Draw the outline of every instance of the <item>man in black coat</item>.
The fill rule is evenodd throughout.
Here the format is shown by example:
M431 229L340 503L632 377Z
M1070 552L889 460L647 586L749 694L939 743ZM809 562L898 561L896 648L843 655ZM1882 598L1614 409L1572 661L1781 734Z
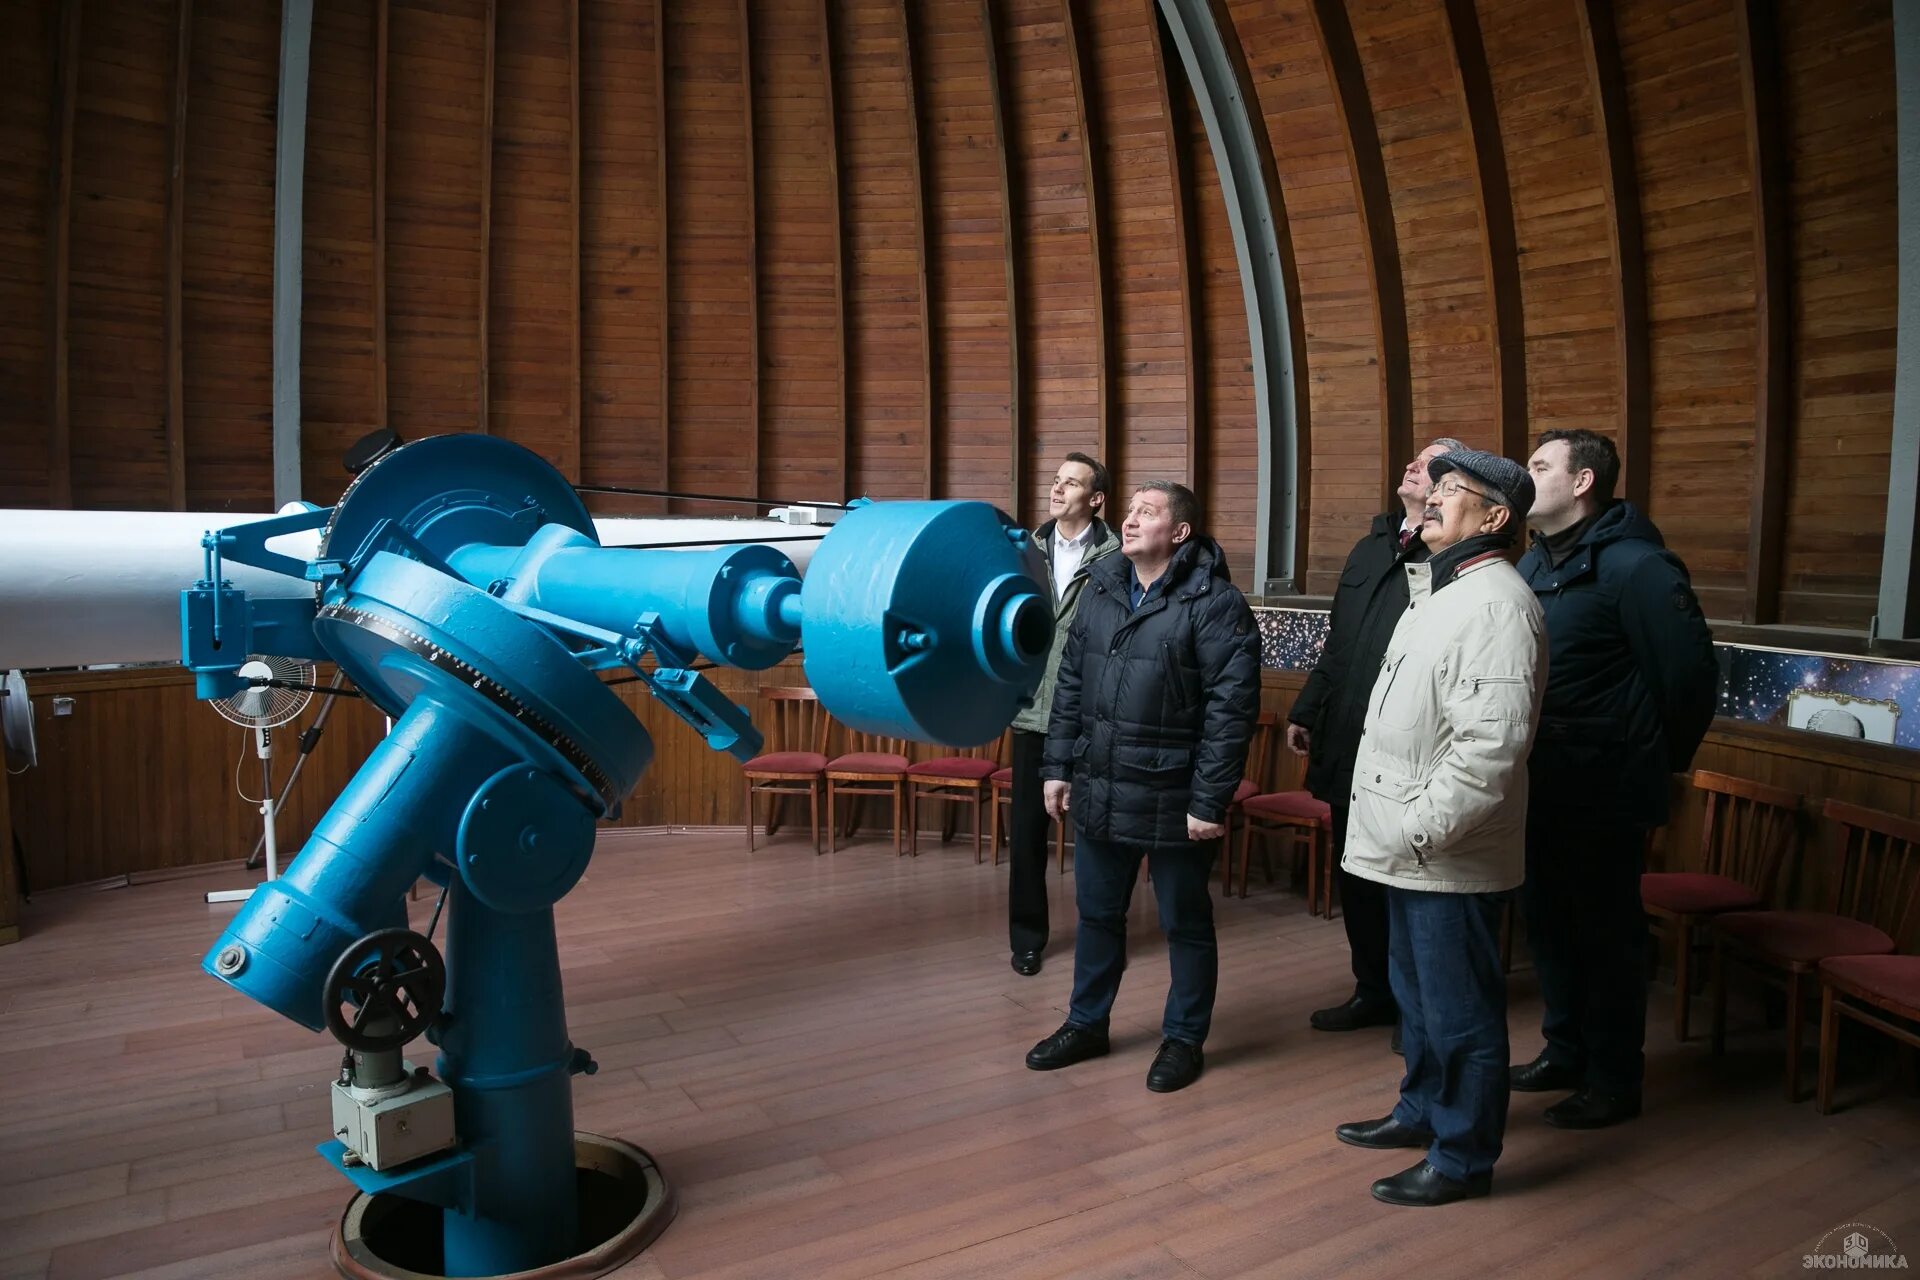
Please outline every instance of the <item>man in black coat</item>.
M1686 770L1713 717L1719 679L1710 633L1682 562L1666 549L1657 528L1630 503L1611 499L1620 464L1612 441L1589 430L1545 432L1528 465L1538 492L1531 516L1534 543L1518 567L1542 603L1549 642L1549 667L1538 737L1530 759L1526 881L1522 898L1543 999L1546 1047L1536 1060L1511 1071L1512 1088L1522 1091L1578 1090L1544 1112L1549 1124L1572 1129L1600 1128L1640 1114L1646 1005L1646 924L1639 890L1648 831L1667 822L1669 773Z
M1200 1075L1218 977L1210 876L1259 710L1260 646L1252 612L1230 579L1219 545L1200 533L1199 503L1189 489L1169 482L1152 482L1136 490L1122 528L1122 555L1101 561L1086 584L1058 671L1042 774L1049 813L1074 815L1077 931L1073 993L1067 1022L1028 1054L1027 1066L1040 1071L1058 1068L1108 1053L1108 1020L1125 964L1127 912L1142 858L1147 860L1169 953L1172 979L1163 1016L1163 1041L1147 1076L1148 1089L1168 1093L1192 1083Z
M1443 437L1428 445L1405 467L1396 494L1403 509L1379 515L1350 553L1337 586L1323 650L1288 715L1287 744L1294 753L1309 755L1306 789L1331 807L1333 848L1344 849L1354 762L1363 731L1368 699L1390 638L1410 599L1405 564L1426 560L1428 552L1419 532L1432 483L1427 465L1442 453L1465 448L1459 441ZM1344 1031L1396 1022L1397 1013L1388 978L1388 904L1384 886L1351 874L1342 866L1338 872L1343 921L1349 942L1355 987L1346 1002L1312 1012L1310 1025L1322 1031Z

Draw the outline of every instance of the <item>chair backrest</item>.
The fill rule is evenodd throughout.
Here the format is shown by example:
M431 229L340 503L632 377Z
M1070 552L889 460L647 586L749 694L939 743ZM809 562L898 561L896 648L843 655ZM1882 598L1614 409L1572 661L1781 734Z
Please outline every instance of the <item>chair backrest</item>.
M970 759L989 760L998 765L1007 763L1007 751L1010 741L1010 729L997 738L972 747L955 747L938 744L921 744L916 752L911 753L901 750L900 754L911 754L917 762L941 759ZM872 750L893 750L886 747L879 747Z
M900 737L889 737L847 728L844 735L844 754L863 753L875 753L892 754L911 758L911 745L907 739Z
M1831 799L1822 808L1828 823L1833 893L1829 909L1881 928L1905 951L1920 940L1920 867L1920 820Z
M761 690L771 731L767 736L767 751L809 751L820 754L826 753L831 720L812 689L807 687L768 687Z
M1701 839L1702 870L1742 882L1773 903L1779 890L1781 873L1788 854L1798 846L1799 794L1747 779L1697 769L1693 775L1693 786L1705 794L1705 809Z
M1255 784L1257 794L1267 792L1271 782L1270 769L1280 718L1276 712L1261 710L1250 741L1243 777Z

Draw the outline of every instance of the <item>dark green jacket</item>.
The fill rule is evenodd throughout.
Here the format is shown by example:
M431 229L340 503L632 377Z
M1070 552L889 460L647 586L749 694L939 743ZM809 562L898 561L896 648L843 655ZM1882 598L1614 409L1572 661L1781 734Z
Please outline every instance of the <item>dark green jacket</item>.
M1045 673L1035 693L1032 705L1018 714L1012 723L1014 729L1043 734L1048 731L1049 715L1058 669L1080 596L1093 566L1100 559L1119 550L1121 544L1118 535L1096 516L1093 520L1093 537L1077 571L1069 581L1064 594L1054 600L1055 626ZM1035 532L1035 540L1047 564L1048 580L1051 585L1056 521L1048 521Z

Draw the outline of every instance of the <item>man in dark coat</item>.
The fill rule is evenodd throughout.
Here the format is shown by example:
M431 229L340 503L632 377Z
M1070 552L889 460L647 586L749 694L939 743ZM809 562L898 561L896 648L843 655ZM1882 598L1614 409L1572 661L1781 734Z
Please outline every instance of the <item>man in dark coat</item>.
M1432 484L1427 465L1442 453L1466 448L1457 440L1441 437L1426 447L1404 469L1396 494L1402 510L1381 514L1349 554L1337 588L1322 653L1288 715L1287 744L1297 754L1309 755L1306 789L1331 807L1333 848L1344 849L1354 762L1362 735L1369 695L1393 630L1408 606L1409 590L1405 564L1424 561L1429 553L1419 533ZM1355 987L1346 1002L1312 1012L1310 1025L1323 1031L1343 1031L1395 1023L1397 1014L1388 976L1388 904L1383 885L1352 875L1343 865L1338 871L1342 916L1350 948Z
M1668 774L1686 770L1712 719L1719 683L1711 636L1682 562L1666 549L1657 528L1631 504L1611 498L1620 467L1612 441L1589 430L1546 432L1528 465L1538 494L1532 511L1533 545L1518 566L1542 604L1551 652L1540 729L1529 763L1531 789L1523 902L1543 999L1546 1047L1536 1060L1511 1071L1512 1088L1522 1091L1577 1090L1544 1113L1549 1123L1563 1128L1596 1129L1640 1114L1646 1008L1646 925L1639 890L1648 831L1668 821Z
M1108 1020L1125 964L1127 912L1142 858L1147 858L1173 976L1163 1018L1163 1041L1147 1076L1148 1089L1168 1093L1192 1083L1200 1075L1217 982L1217 954L1209 880L1259 709L1260 647L1252 612L1230 579L1219 545L1200 533L1199 503L1188 488L1168 482L1152 482L1135 491L1122 531L1122 555L1100 562L1083 592L1058 671L1042 773L1049 812L1074 814L1077 930L1073 995L1066 1024L1027 1054L1028 1067L1053 1070L1108 1053Z

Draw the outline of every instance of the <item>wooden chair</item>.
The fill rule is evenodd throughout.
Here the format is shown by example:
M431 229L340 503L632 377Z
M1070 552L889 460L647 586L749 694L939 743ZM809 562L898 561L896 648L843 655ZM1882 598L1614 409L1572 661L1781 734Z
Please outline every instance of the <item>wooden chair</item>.
M1796 840L1796 820L1801 798L1790 791L1723 774L1698 769L1691 784L1705 795L1705 808L1700 846L1702 871L1648 872L1641 879L1642 908L1671 931L1675 944L1675 988L1674 1037L1681 1042L1688 1040L1696 930L1720 912L1756 909L1772 901L1781 871Z
M1823 960L1839 957L1886 957L1898 949L1888 928L1902 922L1910 907L1911 881L1920 863L1908 847L1896 841L1857 839L1858 830L1879 817L1869 810L1829 800L1825 810L1833 827L1823 881L1831 886L1824 910L1756 910L1723 912L1713 918L1713 1053L1724 1053L1726 1006L1725 962L1730 958L1743 962L1766 978L1785 982L1788 1044L1786 1093L1790 1102L1800 1100L1804 979L1816 974Z
M1872 903L1871 915L1908 953L1826 957L1817 966L1822 995L1817 1106L1821 1114L1830 1114L1837 1064L1840 1017L1846 1017L1875 1029L1910 1048L1920 1048L1920 956L1912 953L1920 941L1920 820L1829 800L1822 811L1847 849L1859 845L1861 864L1874 868L1874 876L1860 875L1853 887L1853 894Z
M1226 883L1227 865L1233 854L1235 824L1244 819L1243 802L1255 795L1270 792L1269 768L1273 743L1278 731L1279 718L1276 712L1259 711L1254 731L1250 741L1245 771L1228 807L1221 853L1223 887Z
M906 740L850 731L847 742L853 749L828 761L825 771L830 852L837 850L837 797L843 795L857 797L882 797L890 799L893 819L893 843L897 855L902 853L902 816L905 805L909 764ZM856 824L858 808L857 798L847 820L846 833L850 838Z
M1304 790L1296 789L1248 795L1239 802L1242 818L1240 844L1237 853L1241 898L1247 895L1251 844L1254 835L1283 837L1297 857L1305 856L1309 910L1332 919L1332 903L1334 852L1332 848L1332 812L1330 806ZM1230 871L1223 879L1223 888L1231 895L1232 888Z
M990 826L989 844L992 851L993 865L998 866L1002 835L1001 807L1011 805L1012 769L1008 767L996 770L990 777L993 798ZM1054 836L1054 846L1059 874L1065 872L1068 823L1051 819Z
M908 851L917 857L919 802L924 799L948 804L943 825L942 843L951 839L960 804L972 806L972 833L977 865L982 859L982 806L991 803L991 778L1000 767L1007 741L1005 733L995 742L949 755L936 757L908 766Z
M819 813L828 759L826 752L831 719L810 688L771 687L761 690L772 732L767 736L770 749L742 764L746 788L746 833L750 854L754 848L753 800L756 793L770 795L766 835L771 839L778 827L783 797L804 794L808 799L815 854L821 853Z

